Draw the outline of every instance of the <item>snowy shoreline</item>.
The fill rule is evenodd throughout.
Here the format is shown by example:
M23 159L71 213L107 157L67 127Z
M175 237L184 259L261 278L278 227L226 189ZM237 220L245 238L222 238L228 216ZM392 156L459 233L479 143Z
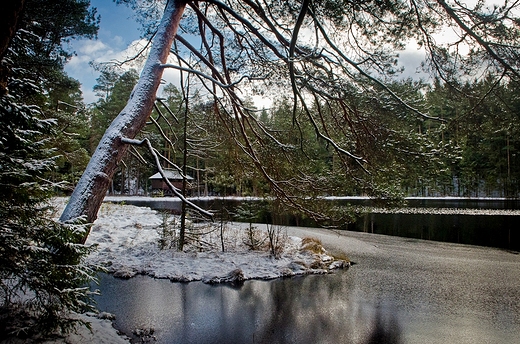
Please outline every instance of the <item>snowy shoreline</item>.
M160 249L159 244L161 237L160 232L165 225L174 228L178 226L178 218L146 207L108 203L103 203L86 243L99 246L88 258L88 262L105 268L117 278L130 278L138 274L179 282L201 281L208 283L227 282L226 276L233 272L242 280L257 279L269 279L306 274L326 274L336 269L348 267L349 262L342 259L338 260L330 255L321 247L306 248L301 238L292 236L287 236L281 227L279 234L285 245L279 257L275 258L264 245L261 250L251 250L244 242L245 224L229 223L225 225L224 234L225 253L221 248L222 244L219 230L215 228L216 224L191 225L191 232L205 232L203 237L192 238L186 246L184 252L180 252L175 249ZM254 231L266 241L265 225L256 225ZM200 247L199 243L204 243L204 250Z
M520 209L469 208L447 207L396 207L384 208L375 206L359 205L353 205L353 208L357 214L377 213L382 214L415 214L438 215L458 215L501 216L520 216ZM140 205L155 202L159 202L165 204L180 204L180 200L174 197L127 196L106 196L104 202L136 204ZM464 201L487 202L499 202L508 201L515 202L519 200L515 198L496 198L445 197L406 197L405 200L440 201ZM191 201L213 201L217 200L242 201L255 201L264 200L264 198L254 197L241 197L233 196L221 197L209 196L207 197L187 197ZM359 196L344 196L342 197L323 197L324 200L335 201L368 201L372 198Z
M318 240L312 239L303 239L296 236L288 236L283 227L279 228L279 234L284 244L283 250L276 259L263 245L262 250L251 250L244 244L243 235L249 225L241 223L227 223L225 231L224 242L225 252L221 252L222 239L219 231L192 227L206 232L202 239L206 245L204 251L200 253L200 246L188 244L184 252L180 252L175 249L160 249L159 244L161 228L166 225L177 226L176 217L145 207L104 202L85 244L96 245L97 249L86 258L88 264L103 267L109 273L118 278L130 278L139 274L161 279L168 279L173 282L183 282L200 281L204 283L225 283L238 284L245 280L259 279L266 280L299 275L332 273L336 269L347 268L351 265L347 258L338 259L327 253ZM92 331L82 326L77 326L77 332L68 334L65 338L48 341L45 344L76 343L128 343L130 339L120 334L112 326L113 315L103 313L97 314L79 314L77 317L91 323ZM64 207L68 198L57 198L52 201L58 215ZM255 231L265 236L265 225L256 225Z

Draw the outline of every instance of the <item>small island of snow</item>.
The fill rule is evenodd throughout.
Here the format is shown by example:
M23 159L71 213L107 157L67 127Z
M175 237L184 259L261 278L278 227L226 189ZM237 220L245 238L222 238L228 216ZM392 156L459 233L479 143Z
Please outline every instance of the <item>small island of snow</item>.
M329 273L338 268L347 268L351 265L346 259L336 259L323 248L318 240L287 235L283 227L271 228L271 237L269 241L268 226L264 224L230 223L188 223L186 233L186 244L182 252L177 250L175 241L178 235L179 217L147 208L123 204L103 203L86 243L90 245L97 245L97 249L87 258L90 264L102 266L116 277L123 278L130 278L138 274L179 282L202 281L206 283L233 283L251 279L271 279L296 275Z

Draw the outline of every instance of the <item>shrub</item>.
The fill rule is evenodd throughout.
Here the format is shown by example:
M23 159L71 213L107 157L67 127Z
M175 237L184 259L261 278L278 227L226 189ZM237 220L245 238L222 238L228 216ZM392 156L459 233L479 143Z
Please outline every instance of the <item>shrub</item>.
M0 241L0 336L10 336L29 337L49 334L57 330L63 333L71 330L78 321L71 313L92 310L89 283L94 282L95 269L84 264L83 259L95 248L76 243L85 235L85 226L65 225L52 220L45 208L33 207L25 210L30 212L31 216L17 218L13 215L27 207L7 205L3 202L0 212L0 226L1 230Z
M243 239L243 243L251 250L261 250L264 246L266 241L266 237L264 232L260 230L255 226L250 225L246 230L245 234L245 238Z
M158 230L159 238L159 242L158 242L160 250L166 249L170 249L176 247L178 242L177 233L176 229L177 225L176 217L172 217L171 214L166 211L161 212L162 220Z
M280 257L284 250L287 240L287 235L286 231L284 231L282 226L274 225L270 225L266 224L267 228L267 232L269 241L269 247L271 255L276 258L280 258Z

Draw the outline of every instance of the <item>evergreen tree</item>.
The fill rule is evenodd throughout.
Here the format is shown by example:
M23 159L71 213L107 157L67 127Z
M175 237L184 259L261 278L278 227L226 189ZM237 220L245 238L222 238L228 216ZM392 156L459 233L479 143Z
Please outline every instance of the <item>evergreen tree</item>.
M47 1L27 0L18 27L20 28L11 41L2 63L8 72L6 93L0 96L0 193L2 197L0 204L0 337L16 336L21 337L40 337L56 330L67 331L76 322L71 313L83 311L87 307L88 291L86 284L93 279L93 270L83 264L83 257L92 249L86 246L74 244L84 235L84 228L55 222L49 199L57 184L47 178L54 169L58 157L51 138L57 136L57 119L51 115L52 91L60 88L48 86L61 82L67 84L70 80L65 77L62 66L69 54L60 45L69 38L76 36L92 36L97 30L92 11L88 11L89 1Z
M128 98L138 79L138 73L133 69L119 74L114 70L104 70L97 80L97 84L94 86L94 90L98 90L98 96L101 96L98 101L94 104L90 110L91 114L91 120L90 127L92 128L89 139L90 153L93 153L103 134L106 129L125 105Z
M23 329L22 335L32 336L41 333L48 333L58 327L62 330L68 330L75 321L69 317L71 311L84 311L87 290L84 286L91 278L93 271L82 263L81 258L90 251L89 247L81 245L72 245L84 232L80 229L57 223L52 217L52 213L47 201L55 186L43 177L54 168L56 157L55 151L46 147L49 139L54 133L54 121L42 119L41 109L34 105L26 104L24 100L38 90L31 81L13 73L8 81L9 93L0 98L0 165L2 169L0 176L0 192L3 196L0 202L0 317L1 321L0 332L3 337L14 334Z
M288 147L259 123L255 110L249 108L243 96L252 92L262 95L291 94L292 119L296 127L310 127L318 140L319 152L324 147L333 152L332 166L340 166L353 189L378 197L391 198L398 189L387 176L393 159L385 160L387 170L382 170L376 177L368 155L384 156L364 143L404 153L402 160L413 155L437 158L444 146L424 135L423 126L430 126L432 120L443 122L425 109L415 87L409 98L409 87L394 87L393 82L398 74L398 54L412 39L425 48L427 55L425 66L445 83L471 76L487 68L502 79L518 80L518 39L517 16L519 4L507 2L503 6L487 7L482 1L470 8L461 2L429 1L241 1L197 1L172 0L167 2L140 79L125 108L104 136L61 218L70 221L85 215L89 222L95 220L101 202L119 163L130 145L142 144L134 139L145 125L152 111L156 94L165 68L173 68L193 75L211 95L215 115L228 133L231 141L241 150L269 186L271 192L294 208L303 210L301 195L292 194L301 179L310 186L308 176L298 179L279 179L280 166L269 160L273 148L283 157ZM458 37L452 42L436 44L435 36L442 27L453 29ZM200 46L196 47L177 32L183 17L186 22L182 30L200 38ZM142 12L143 17L161 7L162 1L150 1ZM396 145L403 138L410 143L425 143L423 147ZM383 126L404 121L406 131ZM119 0L139 7L143 2L132 0ZM175 55L177 63L168 63L168 54ZM462 54L461 44L470 50L469 54Z

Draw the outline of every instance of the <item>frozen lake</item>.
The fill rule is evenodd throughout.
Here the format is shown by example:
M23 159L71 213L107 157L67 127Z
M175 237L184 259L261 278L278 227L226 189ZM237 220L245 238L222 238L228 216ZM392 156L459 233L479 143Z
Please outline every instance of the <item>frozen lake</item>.
M269 281L246 281L243 287L211 286L198 282L183 284L141 276L128 280L118 280L106 275L102 276L100 288L103 294L98 300L98 309L116 314L115 327L130 335L135 329L153 329L158 343L398 343L516 343L520 332L520 255L514 252L498 249L344 231L334 232L318 229L289 227L287 232L291 235L319 237L328 249L345 251L356 264L349 270L322 276L309 276Z

